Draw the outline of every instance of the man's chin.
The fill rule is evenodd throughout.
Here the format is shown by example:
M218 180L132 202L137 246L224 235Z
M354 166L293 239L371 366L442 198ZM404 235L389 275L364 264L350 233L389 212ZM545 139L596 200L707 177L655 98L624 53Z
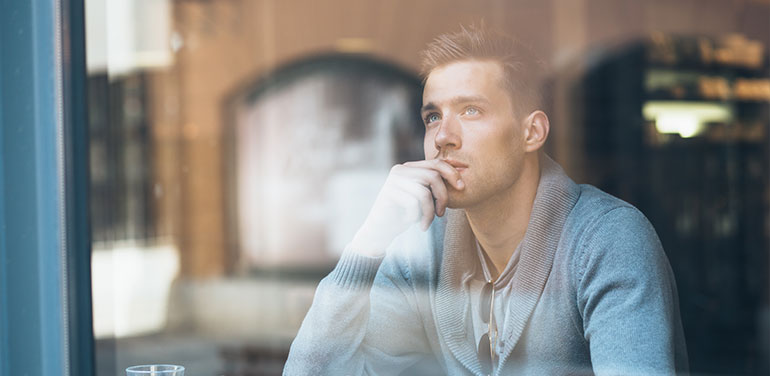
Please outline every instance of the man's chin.
M473 205L473 200L465 194L461 194L455 193L454 194L450 193L447 205L448 208L455 209L465 209Z

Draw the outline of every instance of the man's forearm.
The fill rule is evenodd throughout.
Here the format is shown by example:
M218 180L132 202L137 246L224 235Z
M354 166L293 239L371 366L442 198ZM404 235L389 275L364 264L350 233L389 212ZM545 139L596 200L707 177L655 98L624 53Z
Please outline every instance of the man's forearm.
M322 280L318 287L313 303L292 345L284 371L284 375L298 375L359 374L363 373L364 359L360 350L367 328L370 306L370 290L382 258L367 257L359 254L351 249L347 249L334 271Z

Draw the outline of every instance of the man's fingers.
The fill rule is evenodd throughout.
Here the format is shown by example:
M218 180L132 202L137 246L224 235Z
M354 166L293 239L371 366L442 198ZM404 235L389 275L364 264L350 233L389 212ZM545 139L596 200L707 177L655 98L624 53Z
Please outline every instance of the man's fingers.
M408 200L410 199L400 200L407 205L411 205L413 208L405 208L408 213L420 213L412 220L419 221L420 225L423 230L427 229L434 218L436 209L434 205L433 196L427 186L411 181L404 181L399 186L399 188L405 195L417 201Z
M424 231L429 227L436 215L444 215L448 200L447 184L457 184L460 175L452 166L440 161L420 161L418 162L393 166L389 175L363 225L356 234L352 243L365 254L382 254L393 239L417 221Z
M416 168L425 168L435 170L440 174L442 178L455 188L461 191L465 187L460 174L453 166L446 162L436 159L431 160L415 161L404 163L404 166Z
M435 200L435 214L439 216L444 216L446 208L448 204L448 192L443 180L442 181L439 177L438 182L432 182L430 186L433 197Z
M435 214L443 217L448 201L448 194L445 181L442 178L441 174L435 170L423 168L409 168L403 172L406 177L411 178L423 185L429 187L435 202Z
M422 161L407 162L401 165L397 165L392 168L389 178L390 194L392 200L405 210L405 220L409 222L419 221L423 230L428 228L436 215L443 216L447 208L449 197L447 184L459 190L465 189L460 174L453 166L442 160L424 160ZM403 194L406 197L395 197Z

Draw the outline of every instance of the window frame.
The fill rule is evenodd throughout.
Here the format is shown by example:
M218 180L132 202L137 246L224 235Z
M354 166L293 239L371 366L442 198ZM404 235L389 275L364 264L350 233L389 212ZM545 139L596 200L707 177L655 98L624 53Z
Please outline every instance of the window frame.
M94 366L90 268L90 235L88 213L88 150L85 85L85 45L84 0L3 0L0 20L0 375L35 374L94 375Z

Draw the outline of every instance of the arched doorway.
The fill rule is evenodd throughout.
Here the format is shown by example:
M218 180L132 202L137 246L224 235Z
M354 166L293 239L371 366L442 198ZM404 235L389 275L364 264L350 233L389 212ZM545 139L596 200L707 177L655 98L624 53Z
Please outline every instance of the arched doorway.
M231 117L227 163L229 192L228 199L228 233L235 269L292 270L322 269L328 271L363 221L391 166L402 161L422 158L423 127L419 115L421 84L417 76L386 63L357 55L326 55L289 64L245 87L233 96L228 111Z

